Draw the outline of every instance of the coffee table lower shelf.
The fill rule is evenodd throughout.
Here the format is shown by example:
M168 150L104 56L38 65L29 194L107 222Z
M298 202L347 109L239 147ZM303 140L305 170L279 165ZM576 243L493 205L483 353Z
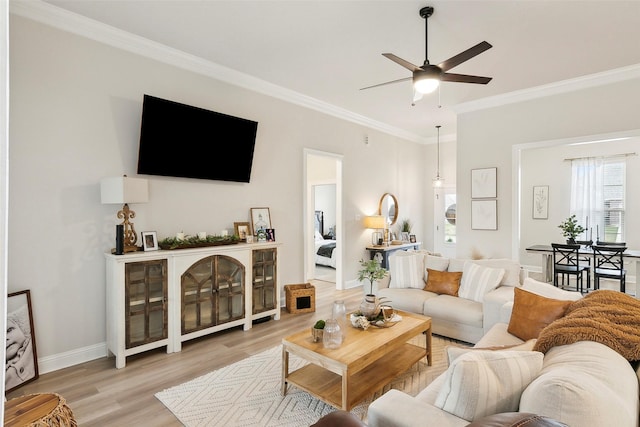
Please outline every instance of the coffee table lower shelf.
M348 376L347 383L347 407L342 406L342 376L317 365L311 363L287 375L285 382L295 386L307 392L321 400L339 409L350 410L357 404L383 387L408 369L427 355L426 348L407 343L396 349L352 375L348 372L343 374Z

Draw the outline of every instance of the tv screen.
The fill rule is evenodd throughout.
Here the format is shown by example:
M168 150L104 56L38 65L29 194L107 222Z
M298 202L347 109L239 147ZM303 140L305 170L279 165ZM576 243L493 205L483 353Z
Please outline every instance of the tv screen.
M257 122L167 100L144 94L137 170L139 174L240 182L250 182L257 127Z

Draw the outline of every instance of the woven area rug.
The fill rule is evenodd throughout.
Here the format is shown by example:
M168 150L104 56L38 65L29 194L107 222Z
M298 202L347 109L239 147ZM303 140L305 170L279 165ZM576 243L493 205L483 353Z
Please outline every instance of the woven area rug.
M316 422L319 418L335 409L335 408L290 385L286 396L281 396L281 346L277 346L236 363L212 372L180 385L159 392L154 395L187 427L219 425L241 427L293 427L308 426ZM372 401L392 388L400 390L414 396L447 368L443 352L446 345L465 345L456 341L434 336L432 341L433 353L433 364L429 368L423 360L381 390L374 391L370 397L350 411L366 422L367 408ZM297 369L307 363L296 356L290 354L290 370Z

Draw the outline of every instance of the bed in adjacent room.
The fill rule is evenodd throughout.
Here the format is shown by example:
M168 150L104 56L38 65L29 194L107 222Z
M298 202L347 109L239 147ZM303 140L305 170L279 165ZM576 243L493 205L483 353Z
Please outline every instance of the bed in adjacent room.
M336 268L336 240L330 239L326 239L323 237L324 231L324 220L322 211L315 211L315 264L325 266Z

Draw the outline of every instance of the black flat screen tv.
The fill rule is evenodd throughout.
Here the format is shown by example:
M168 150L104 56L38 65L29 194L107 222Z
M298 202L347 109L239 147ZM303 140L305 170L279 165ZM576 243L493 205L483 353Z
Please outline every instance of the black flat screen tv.
M250 182L257 128L257 122L144 94L137 171L140 174L239 182Z

